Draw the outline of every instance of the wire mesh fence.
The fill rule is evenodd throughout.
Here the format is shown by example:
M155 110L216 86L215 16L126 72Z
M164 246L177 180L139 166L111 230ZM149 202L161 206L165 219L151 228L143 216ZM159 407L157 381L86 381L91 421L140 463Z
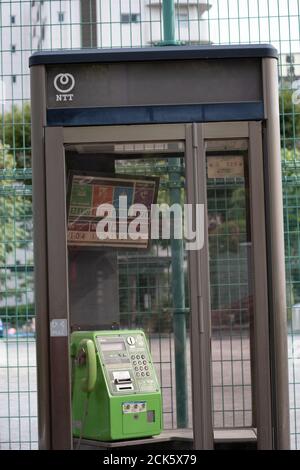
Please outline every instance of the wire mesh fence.
M75 48L154 47L163 41L162 0L95 0L1 1L0 6L0 391L0 448L37 448L37 427L33 271L31 186L30 95L28 57L36 50ZM299 261L300 239L300 58L300 0L175 0L175 30L178 47L182 44L209 44L272 43L279 51L278 71L280 92L281 138L284 200L287 288L287 308L289 331L290 407L291 417L291 446L300 449L300 266ZM229 204L232 190L211 187L210 192L210 207ZM225 346L220 342L219 358L228 357L219 361L220 375L226 360L233 364L233 356L226 356ZM251 413L251 399L247 400L242 412L243 419ZM225 423L224 407L216 410L220 417L219 426ZM152 286L157 280L154 272L144 281ZM242 382L245 394L251 378L247 376ZM214 285L216 293L220 290L220 285ZM226 393L224 386L221 390L223 399ZM169 410L173 421L173 404ZM126 278L121 286L126 288Z

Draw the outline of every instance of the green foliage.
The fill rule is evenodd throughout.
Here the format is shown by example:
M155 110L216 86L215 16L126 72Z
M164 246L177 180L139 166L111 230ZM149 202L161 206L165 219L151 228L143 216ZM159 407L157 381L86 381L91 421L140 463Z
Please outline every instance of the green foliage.
M10 326L19 326L24 324L28 320L35 316L34 304L25 304L27 305L10 306L0 307L0 317L3 322L9 322Z
M280 103L281 125L281 138L284 143L286 148L289 149L293 148L295 145L295 138L300 136L300 105L293 105L292 98L293 90L281 90L280 97Z
M300 302L300 264L299 260L300 246L300 240L299 236L300 228L300 214L299 210L300 198L300 150L294 148L292 149L282 149L282 162L283 184L284 223L285 239L285 252L288 269L287 270L288 296L287 294L288 307Z
M5 277L5 286L9 285L9 280L11 276L10 271L4 268L8 263L9 255L19 248L24 248L28 247L32 240L31 225L32 204L31 197L24 193L26 187L22 184L11 179L2 179L0 185L0 265L2 268L0 271L0 283L2 286ZM9 151L8 146L3 146L0 141L0 175L5 170L15 170L15 164L13 156ZM5 291L0 292L0 299L12 295L12 294L7 286ZM21 281L18 287L22 287Z
M284 181L288 178L299 178L300 174L300 151L296 148L286 148L281 150L282 170L283 179Z
M246 206L245 187L239 187L236 189L232 190L229 197L229 191L228 189L227 208L226 213L222 213L222 210L218 215L214 214L209 216L210 230L209 229L210 241L210 255L212 258L220 256L222 254L227 256L229 254L227 253L236 254L240 251L240 244L246 242Z
M3 144L8 146L12 150L15 157L16 167L23 168L24 166L24 159L23 155L27 152L31 146L31 119L30 104L25 102L20 109L17 105L13 106L12 110L4 114L4 116L0 114L0 140ZM29 154L27 158L29 159Z

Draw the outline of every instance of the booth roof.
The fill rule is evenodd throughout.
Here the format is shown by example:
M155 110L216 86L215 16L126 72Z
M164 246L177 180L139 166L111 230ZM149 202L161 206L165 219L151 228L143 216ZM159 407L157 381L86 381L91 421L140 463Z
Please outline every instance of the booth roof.
M252 45L192 46L169 46L144 48L100 49L76 49L72 50L66 49L62 50L40 51L33 54L29 59L29 66L39 65L62 64L100 63L124 62L170 60L215 59L250 58L273 58L278 59L278 52L272 45L268 44L253 45Z

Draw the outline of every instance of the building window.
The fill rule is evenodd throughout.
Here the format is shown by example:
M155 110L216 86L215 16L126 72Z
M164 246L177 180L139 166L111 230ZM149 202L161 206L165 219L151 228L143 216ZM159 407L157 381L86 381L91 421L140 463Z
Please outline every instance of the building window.
M16 83L17 79L17 76L16 75L12 75L12 83Z
M132 13L122 13L121 16L121 23L125 24L134 23L138 23L141 21L140 14Z
M177 13L176 16L176 22L179 27L188 27L188 13Z
M58 11L58 22L64 22L64 12L60 11L59 13Z
M14 53L16 52L16 45L11 45L11 52Z
M286 57L286 61L288 64L292 64L295 63L295 56L293 55L287 55Z
M287 69L288 76L293 77L295 77L295 67L293 65L289 65L291 66L288 66L288 71Z
M15 24L16 20L16 19L15 15L11 15L11 24Z
M45 25L44 23L41 27L41 40L42 42L45 38Z

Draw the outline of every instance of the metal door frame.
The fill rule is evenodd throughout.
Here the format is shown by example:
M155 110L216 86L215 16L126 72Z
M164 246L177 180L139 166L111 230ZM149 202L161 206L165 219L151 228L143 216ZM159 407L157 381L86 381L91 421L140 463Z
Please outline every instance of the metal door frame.
M246 122L241 126L235 123L225 124L216 124L206 127L204 133L204 139L223 138L248 138L249 189L251 244L251 259L253 295L254 331L254 360L252 365L254 376L253 390L254 398L253 409L255 406L257 438L257 448L267 450L273 448L272 410L271 406L272 400L271 388L269 322L267 255L266 226L264 175L264 164L262 134L262 122Z
M41 423L47 437L41 436L42 442L49 442L51 449L72 449L73 445L72 431L71 394L69 326L68 265L66 235L67 216L66 211L66 183L65 160L65 145L77 143L111 143L116 142L125 143L147 141L186 141L186 129L184 125L154 125L95 127L66 128L60 127L46 127L44 136L45 142L45 190L47 221L47 254L48 262L47 266L48 290L48 314L39 319L49 325L50 332L49 337L46 328L39 338L40 342L49 341L49 365L43 356L39 367L49 367L48 380L48 392L50 396L50 409L48 415L42 415L48 422L47 424ZM51 336L51 322L59 320L65 322L67 326L66 333L60 336ZM39 401L43 400L43 396L39 396Z
M257 422L257 449L272 449L273 445L271 380L270 371L270 355L268 301L268 283L267 260L264 175L264 166L262 132L262 122L230 122L223 123L189 124L186 129L189 134L187 141L187 178L191 186L187 188L189 202L194 201L207 207L206 170L206 156L205 141L211 139L248 139L249 180L251 239L252 244L251 259L253 274L254 336L254 364L250 364L254 369L255 384L254 391ZM211 319L208 240L207 217L205 223L205 244L207 248L197 252L197 256L190 256L190 279L197 279L196 287L198 291L196 297L191 295L191 304L192 312L199 312L199 315L192 313L192 330L198 331L200 340L194 345L195 335L191 335L192 345L193 406L195 423L194 434L194 444L196 449L206 449L213 448L212 434L211 373ZM189 153L192 157L188 158Z
M60 319L68 322L68 276L66 230L66 190L64 145L68 144L81 143L160 141L185 141L187 192L188 202L206 204L205 138L249 138L250 183L251 191L251 217L252 237L254 249L253 263L255 276L255 311L268 312L265 228L264 193L261 123L230 123L153 125L63 128L59 127L45 127L45 160L47 231L48 285L48 315L43 316L48 325L53 320ZM197 279L197 282L190 283L191 319L192 383L193 407L194 445L195 449L213 449L213 437L211 395L211 374L210 313L208 249L189 254L189 267L190 279ZM51 392L51 414L48 425L43 425L44 433L51 433L51 447L55 449L65 449L72 448L71 399L69 352L69 333L65 336L50 336L49 359L50 367L48 388ZM266 449L272 447L271 410L271 397L270 380L268 372L270 368L269 356L268 315L256 315L255 330L255 342L257 350L257 385L256 396L258 423L258 447ZM47 328L43 328L43 336L38 339L48 341ZM206 228L206 246L208 247Z

